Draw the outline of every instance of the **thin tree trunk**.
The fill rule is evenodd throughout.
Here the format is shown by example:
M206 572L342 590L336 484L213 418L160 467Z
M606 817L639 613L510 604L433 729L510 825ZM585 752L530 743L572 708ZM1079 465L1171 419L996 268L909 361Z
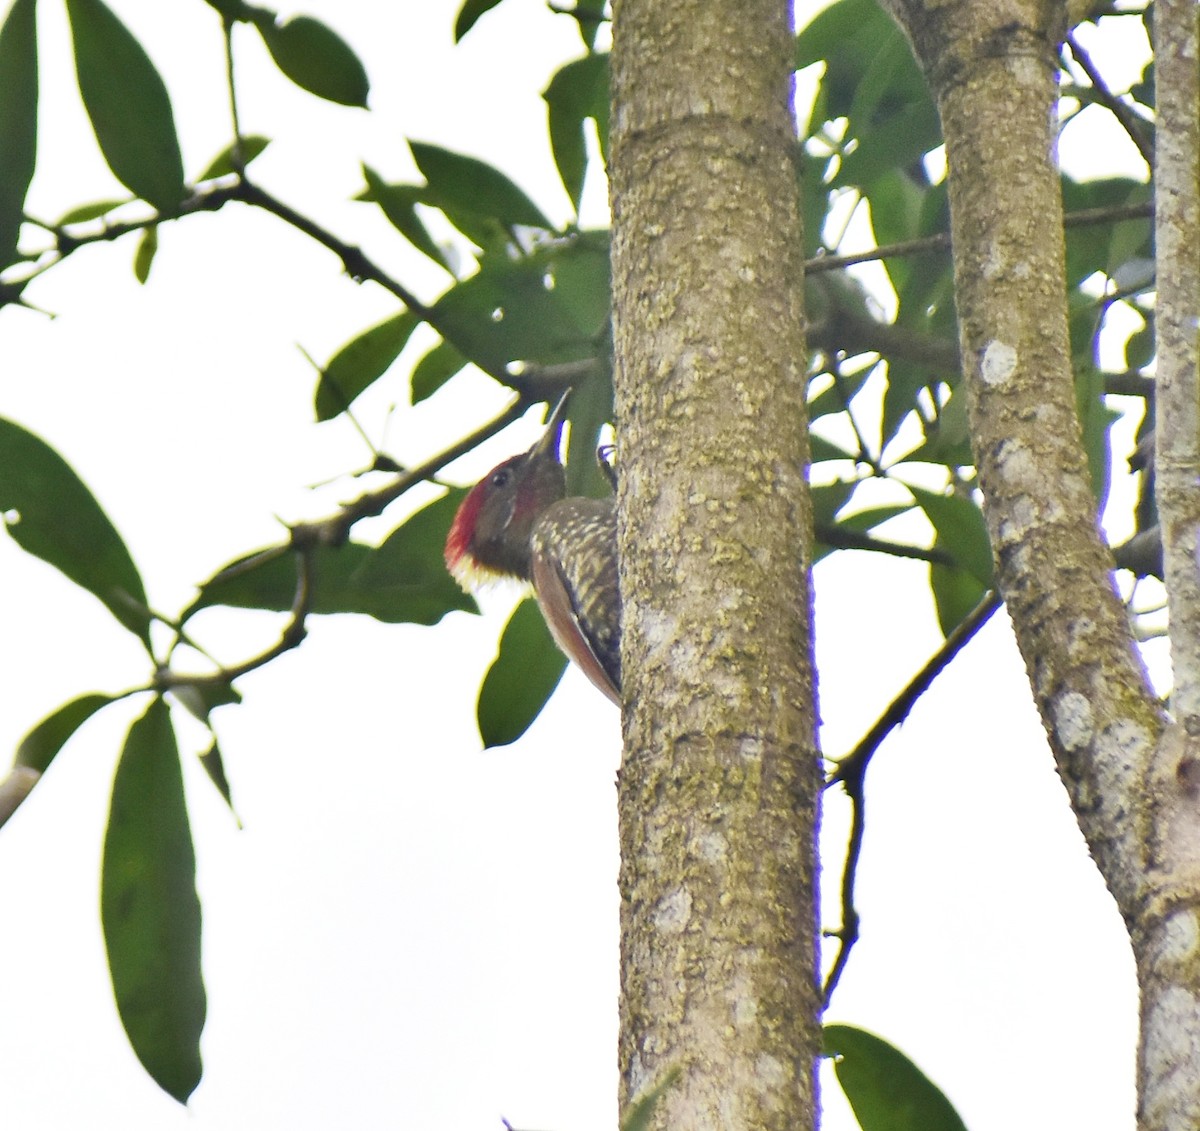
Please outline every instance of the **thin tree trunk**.
M913 42L938 102L946 141L961 348L970 395L972 435L997 566L997 583L1008 607L1055 758L1081 828L1130 931L1143 1001L1139 1062L1139 1127L1144 1131L1193 1131L1200 1123L1200 778L1195 748L1200 730L1200 653L1195 626L1200 441L1197 436L1196 331L1200 275L1197 247L1197 10L1192 0L1167 0L1155 12L1159 35L1159 253L1176 261L1161 270L1159 438L1160 498L1167 551L1179 717L1168 727L1150 691L1113 586L1088 487L1068 353L1059 180L1053 158L1056 50L1063 8L1025 0L967 0L946 5L919 0L886 0Z
M791 102L792 33L786 0L746 2L619 0L614 5L612 157L613 269L624 627L625 753L620 783L622 928L621 1095L625 1104L676 1067L681 1073L656 1107L656 1126L677 1131L722 1127L791 1131L814 1124L818 1022L815 839L821 778L816 748L810 608L800 240Z
M1172 724L1161 746L1155 766L1150 874L1151 894L1132 931L1141 991L1141 1030L1139 1046L1139 1127L1144 1131L1182 1131L1200 1126L1200 745L1200 491L1200 384L1197 373L1197 326L1200 313L1200 100L1198 11L1194 0L1160 0L1155 13L1157 133L1156 141L1157 357L1156 489L1168 592L1173 673Z

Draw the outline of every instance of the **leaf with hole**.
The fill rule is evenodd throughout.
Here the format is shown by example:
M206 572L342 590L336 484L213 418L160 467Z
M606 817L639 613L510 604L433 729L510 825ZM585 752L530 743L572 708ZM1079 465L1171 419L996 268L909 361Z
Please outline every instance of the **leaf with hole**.
M863 1131L966 1131L964 1123L942 1091L906 1056L885 1040L862 1029L840 1024L827 1024L824 1028L824 1055L833 1059L835 1073Z

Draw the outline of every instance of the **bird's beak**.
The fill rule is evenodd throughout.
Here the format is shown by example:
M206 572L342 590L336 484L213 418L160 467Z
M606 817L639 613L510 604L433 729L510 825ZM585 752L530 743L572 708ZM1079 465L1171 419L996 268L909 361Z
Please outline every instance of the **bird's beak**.
M528 453L532 458L544 458L549 456L559 461L559 449L562 430L567 418L566 409L572 390L568 389L556 404L547 421L543 435Z

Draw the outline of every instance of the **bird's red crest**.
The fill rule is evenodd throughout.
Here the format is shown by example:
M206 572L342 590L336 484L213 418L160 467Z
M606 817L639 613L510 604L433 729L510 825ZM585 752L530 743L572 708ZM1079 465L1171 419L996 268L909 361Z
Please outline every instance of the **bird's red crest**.
M447 569L451 574L456 576L470 545L472 533L476 525L483 498L486 479L476 484L468 493L458 508L449 530L444 549L444 558Z

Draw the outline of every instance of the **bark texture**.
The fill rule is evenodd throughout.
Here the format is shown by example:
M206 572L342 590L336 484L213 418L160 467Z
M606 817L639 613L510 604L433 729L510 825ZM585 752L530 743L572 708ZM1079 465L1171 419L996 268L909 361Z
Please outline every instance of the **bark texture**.
M719 1127L794 1131L815 1122L814 1064L819 1050L815 846L820 777L815 738L810 609L800 241L791 98L792 33L786 0L754 0L736 5L708 0L620 0L614 5L613 100L611 171L617 415L621 442L619 527L624 615L625 756L620 781L622 929L621 1093L624 1104L677 1068L681 1074L656 1106L656 1126L674 1131Z
M1065 17L1062 6L1033 0L961 0L949 3L887 0L917 51L938 102L946 141L961 350L968 387L973 441L996 563L998 587L1007 604L1047 735L1082 831L1130 930L1143 995L1139 1063L1139 1125L1143 1130L1200 1127L1200 919L1197 915L1200 773L1185 727L1169 728L1149 690L1110 576L1112 564L1098 532L1076 412L1068 346L1060 189L1054 158L1056 47ZM1196 585L1196 394L1194 385L1181 406L1189 445L1183 453L1169 445L1186 475L1167 484L1190 498L1187 520L1175 532L1187 545L1177 564ZM1176 0L1156 12L1157 26L1170 19L1191 27L1191 47L1177 47L1195 79L1195 7L1192 0ZM1160 143L1186 118L1185 132L1196 133L1195 85L1175 110L1160 102ZM1196 275L1183 285L1190 303L1187 333L1196 344ZM1196 167L1182 177L1195 193Z
M1197 22L1200 16L1194 0L1160 0L1155 15L1158 129L1156 141L1157 355L1156 486L1168 594L1174 683L1171 699L1173 721L1155 764L1152 863L1153 897L1133 936L1141 989L1141 1039L1139 1047L1139 1124L1144 1130L1200 1127L1200 615L1200 388L1197 343L1200 309L1200 93Z

